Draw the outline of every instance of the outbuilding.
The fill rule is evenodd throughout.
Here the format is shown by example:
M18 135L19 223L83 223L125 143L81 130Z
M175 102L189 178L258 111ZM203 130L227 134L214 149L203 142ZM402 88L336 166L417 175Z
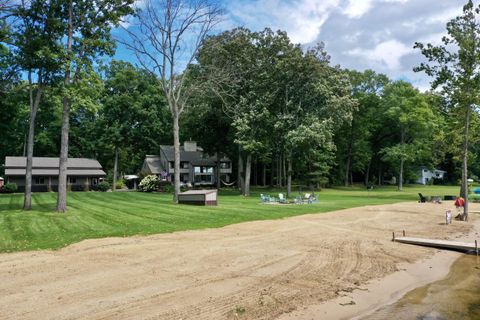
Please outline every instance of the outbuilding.
M98 161L94 159L80 158L68 158L67 171L68 180L67 182L69 190L74 191L84 191L96 188L99 182L106 175ZM32 192L58 191L59 162L59 158L53 157L33 157L32 176ZM5 176L8 183L16 183L19 192L23 192L25 188L26 162L26 157L13 157L7 156L5 159Z
M217 190L189 190L178 195L178 202L182 204L192 204L196 205L215 206L218 204L217 197Z

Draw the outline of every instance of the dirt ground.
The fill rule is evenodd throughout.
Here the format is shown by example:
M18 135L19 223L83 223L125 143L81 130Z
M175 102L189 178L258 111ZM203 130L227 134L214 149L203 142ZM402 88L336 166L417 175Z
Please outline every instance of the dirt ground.
M449 227L444 224L444 209L453 209L453 201L441 204L415 203L363 207L322 214L305 215L281 220L243 223L222 228L138 237L87 240L57 251L42 251L5 254L0 254L0 319L273 319L297 309L317 304L362 287L371 279L380 278L397 271L400 263L410 263L434 254L435 250L391 242L392 230L399 234L405 229L409 236L445 239L455 239L467 235L473 224L455 221ZM478 204L472 204L471 210L479 210Z

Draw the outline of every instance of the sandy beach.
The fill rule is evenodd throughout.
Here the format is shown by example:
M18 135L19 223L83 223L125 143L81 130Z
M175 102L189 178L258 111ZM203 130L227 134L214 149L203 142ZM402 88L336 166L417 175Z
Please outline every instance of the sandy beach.
M220 228L141 237L96 239L83 241L57 251L24 252L0 255L0 319L336 319L360 317L385 304L391 303L413 288L441 278L447 274L450 266L460 254L391 242L392 231L399 233L405 230L410 236L474 241L478 228L477 214L471 214L469 223L454 221L452 225L444 225L444 211L453 208L453 202L438 204L413 202L391 205L371 206L320 214L305 215L281 220L249 222ZM471 204L471 211L479 211L479 204Z

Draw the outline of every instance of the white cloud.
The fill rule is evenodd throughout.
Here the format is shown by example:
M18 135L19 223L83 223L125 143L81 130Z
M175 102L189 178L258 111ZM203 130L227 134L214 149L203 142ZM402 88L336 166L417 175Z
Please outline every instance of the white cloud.
M408 47L402 43L396 40L388 40L390 41L383 42L379 44L373 49L361 49L357 48L352 50L347 51L346 54L363 58L371 61L375 63L380 67L386 68L392 70L397 70L401 67L400 59L405 55L413 52L413 49Z
M319 36L321 28L324 23L328 18L331 11L339 7L341 0L325 0L321 1L313 0L294 0L290 1L270 0L256 0L251 2L243 1L230 2L228 9L230 18L238 23L252 29L259 30L269 27L275 30L279 29L287 31L291 40L295 43L306 43L313 42Z
M347 7L343 11L348 17L353 18L357 18L362 16L371 9L373 0L349 0Z

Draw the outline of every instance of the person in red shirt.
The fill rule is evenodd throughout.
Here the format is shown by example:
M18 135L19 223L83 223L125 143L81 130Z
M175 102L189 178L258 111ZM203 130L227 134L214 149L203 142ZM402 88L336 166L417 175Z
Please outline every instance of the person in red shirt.
M457 197L454 204L457 210L458 215L457 218L463 213L464 209L465 202L464 198L460 197Z

